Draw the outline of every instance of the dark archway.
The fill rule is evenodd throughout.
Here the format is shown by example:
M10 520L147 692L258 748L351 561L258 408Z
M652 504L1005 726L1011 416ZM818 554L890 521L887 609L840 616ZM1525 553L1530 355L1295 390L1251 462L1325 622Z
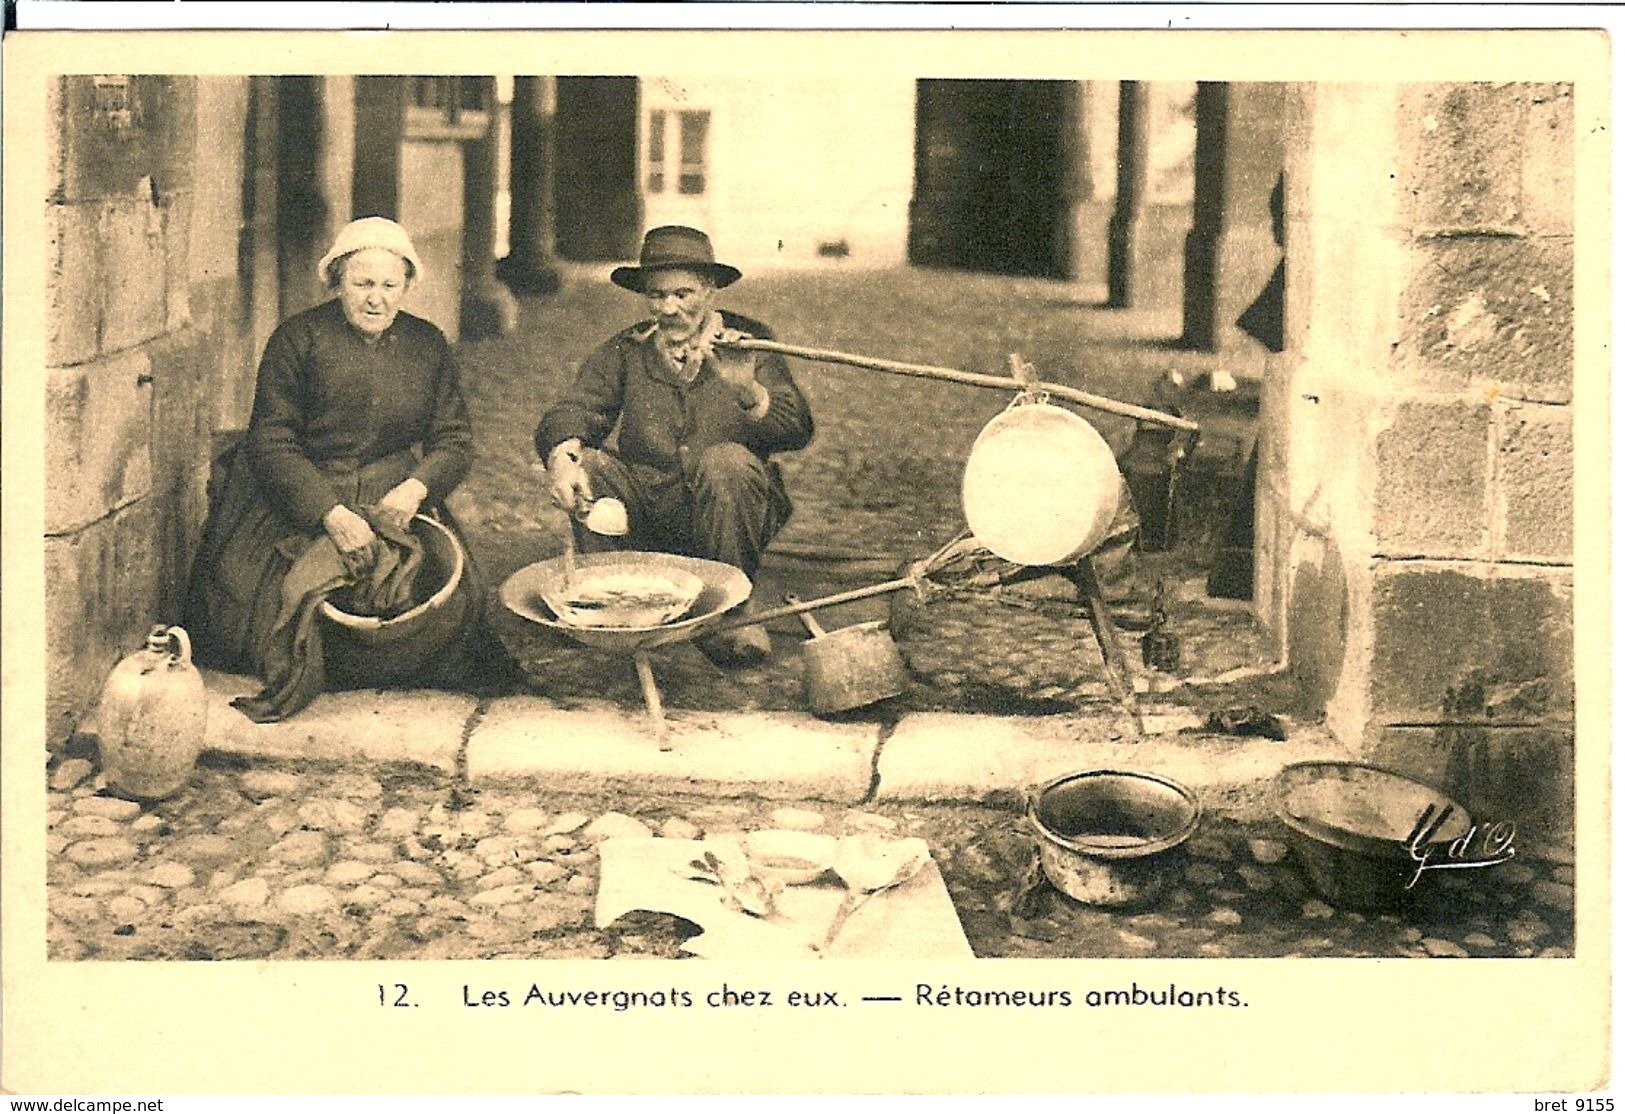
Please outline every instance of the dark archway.
M1008 274L1065 277L1067 248L1059 236L1065 151L1062 134L1069 83L1058 81L922 79L917 86L915 189L910 215L909 258L913 263Z
M636 256L641 235L642 206L638 180L638 79L630 77L561 77L557 79L555 200L557 219L556 244L560 257L580 261L620 260Z

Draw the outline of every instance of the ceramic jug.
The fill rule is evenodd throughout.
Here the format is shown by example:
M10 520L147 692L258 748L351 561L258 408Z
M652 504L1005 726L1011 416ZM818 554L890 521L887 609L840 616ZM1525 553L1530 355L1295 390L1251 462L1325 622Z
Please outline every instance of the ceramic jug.
M190 638L182 627L158 625L151 630L144 648L125 657L113 668L104 685L98 707L97 724L102 768L108 787L118 794L139 800L157 800L176 794L190 779L204 739L206 703L203 679L191 660Z

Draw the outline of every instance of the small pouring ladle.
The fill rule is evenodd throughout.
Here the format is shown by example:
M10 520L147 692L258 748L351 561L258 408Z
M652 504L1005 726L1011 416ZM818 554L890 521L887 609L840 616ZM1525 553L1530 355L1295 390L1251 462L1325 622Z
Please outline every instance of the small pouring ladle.
M572 518L580 522L592 533L607 537L621 537L629 533L629 522L626 508L623 502L613 497L603 497L579 507L572 513ZM564 558L567 589L574 584L576 577L576 549L573 527L566 532Z
M878 893L900 886L913 879L931 860L929 847L924 840L916 838L888 839L867 833L842 837L838 842L833 868L847 890L821 942L813 944L813 952L827 956L851 914Z

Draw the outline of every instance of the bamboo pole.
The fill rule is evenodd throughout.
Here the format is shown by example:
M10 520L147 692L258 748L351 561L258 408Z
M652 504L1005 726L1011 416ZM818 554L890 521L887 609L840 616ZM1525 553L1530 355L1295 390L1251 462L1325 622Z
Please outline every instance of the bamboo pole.
M796 357L819 362L840 364L905 376L935 379L986 388L1019 391L1032 389L1093 409L1192 433L1200 432L1197 423L1157 410L1125 403L1058 384L1043 382L1027 383L1015 378L968 372L936 366L911 364L872 357L750 338L732 342L729 346Z

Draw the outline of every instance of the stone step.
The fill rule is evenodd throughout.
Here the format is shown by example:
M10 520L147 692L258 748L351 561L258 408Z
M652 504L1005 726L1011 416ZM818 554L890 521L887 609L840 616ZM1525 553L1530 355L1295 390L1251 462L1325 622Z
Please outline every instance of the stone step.
M365 690L323 693L303 711L281 723L257 724L229 704L234 697L256 693L261 686L257 678L207 671L203 673L209 702L204 749L248 758L288 761L391 763L415 763L454 773L463 732L478 704L473 696L433 690Z
M1120 769L1162 774L1196 791L1207 811L1246 821L1270 816L1273 778L1286 763L1311 759L1352 757L1318 726L1291 724L1288 742L1186 733L1194 715L1147 713L1150 736L1138 739L1121 713L1012 717L950 713L916 713L904 716L887 735L878 723L825 721L804 713L666 711L673 750L660 752L646 712L604 701L564 705L532 694L495 698L475 723L476 699L470 696L430 690L326 692L294 718L278 724L255 724L229 705L232 697L256 691L254 678L206 672L209 707L206 749L251 759L318 762L415 763L455 774L467 729L466 771L475 787L520 781L580 794L602 792L826 801L851 805L871 799L890 801L980 802L1023 792L1059 775L1090 769Z
M672 751L660 752L647 713L603 702L565 708L539 696L498 697L469 737L468 774L475 786L518 778L573 792L626 791L731 797L748 796L790 800L809 799L855 804L866 798L872 779L873 757L880 733L878 724L825 722L803 713L666 711Z
M1273 782L1280 769L1292 762L1320 759L1347 759L1353 757L1325 732L1303 725L1288 725L1289 741L1171 732L1137 739L1125 717L1100 715L1004 717L950 713L921 713L905 716L882 745L878 764L880 801L983 801L1027 789L1068 773L1105 769L1159 774L1195 791L1205 810L1247 822L1273 815Z

